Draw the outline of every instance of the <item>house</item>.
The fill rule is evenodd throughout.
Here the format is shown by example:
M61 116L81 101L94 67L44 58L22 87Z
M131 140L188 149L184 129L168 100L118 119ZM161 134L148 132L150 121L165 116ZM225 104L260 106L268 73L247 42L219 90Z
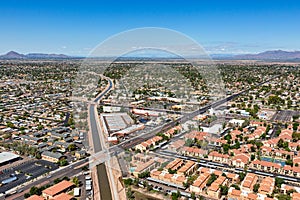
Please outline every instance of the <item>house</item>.
M177 151L175 152L179 151L179 149L183 147L185 143L185 141L183 140L178 140L174 142L169 145L169 149L173 151Z
M196 147L189 147L183 146L185 147L182 147L180 151L182 155L192 156L197 157L204 158L204 155L207 155L208 151L206 150L200 149Z
M257 169L270 172L275 172L279 173L281 170L281 166L280 164L266 161L254 160L256 161L253 161L250 165L251 168Z
M294 152L290 152L285 150L281 150L280 148L280 150L276 149L277 150L274 150L275 157L277 157L283 159L287 159L289 156L289 159L293 159L294 155Z
M135 146L135 150L138 151L143 152L147 150L148 145L151 145L146 142L143 142Z
M241 190L237 190L231 187L232 188L229 188L228 194L228 198L232 200L242 200L241 194L242 194Z
M160 175L162 172L163 171L153 170L150 172L150 176L151 178L159 180Z
M275 185L275 179L271 177L266 177L261 181L260 186L258 190L259 193L265 195L271 195L274 189Z
M292 142L293 138L292 139L293 130L285 129L283 130L281 130L281 132L278 138L284 140L282 141Z
M36 195L33 195L28 198L24 200L44 200L44 198L40 196Z
M300 163L300 156L295 157L293 159L293 163L294 165L298 164L299 167Z
M51 162L56 163L61 160L61 159L66 156L64 156L60 153L55 153L48 151L43 151L41 155L43 160L46 160Z
M148 155L145 155L141 153L137 153L139 154L135 154L132 158L133 165L135 163L136 163L140 162L145 163L151 160L152 158L153 160L153 157Z
M292 200L299 200L300 198L300 193L293 193L292 196Z
M75 157L78 159L84 158L86 155L86 151L84 150L79 150L81 151L76 151L75 153Z
M182 175L190 175L194 173L197 168L198 165L193 161L189 161L189 159L177 172L177 174Z
M146 141L139 144L135 146L135 150L139 150L141 152L145 151L151 147L151 146L155 146L158 143L164 139L160 136L154 136L153 138L149 139Z
M74 187L74 185L73 183L69 181L64 180L42 191L42 196L47 200L56 199L57 195L68 191Z
M248 192L252 192L253 190L254 185L256 184L258 180L258 176L252 173L248 173L244 179L241 185L241 190L244 191Z
M177 185L183 186L186 181L186 177L184 175L174 174L171 178L171 182Z
M179 126L174 127L171 129L165 132L164 135L170 138L174 135L178 133L182 130L182 128L179 124Z
M290 150L293 151L297 151L298 145L300 148L300 141L296 142L290 142L288 143L289 147Z
M293 168L291 166L287 165L285 165L282 169L281 173L287 175L292 175L293 173Z
M277 147L277 145L279 140L278 136L277 138L275 138L263 141L264 146L270 147L273 148Z
M215 151L213 151L209 153L208 158L210 160L223 163L228 163L229 161L229 155L225 154L221 154Z
M292 167L293 172L293 176L295 176L299 178L300 178L300 167L293 166L295 167Z
M177 170L183 165L183 161L184 160L177 158L176 159L169 163L165 168L166 169Z
M222 145L227 143L227 140L226 140L219 138L215 140L215 145L218 146L222 146Z
M156 161L152 159L146 162L139 162L139 163L133 173L134 176L138 178L138 175L146 171L150 171L154 169L158 166L158 162L154 162Z
M185 139L195 139L199 141L202 141L207 138L208 133L207 132L191 131L190 133L186 134L185 133L185 137L184 135Z
M247 196L246 196L242 199L247 200L257 200L258 199L258 195L257 195L253 193L248 193Z
M231 158L231 162L233 166L240 168L243 168L247 166L251 159L251 156L249 154L243 153L239 153L241 154L238 154Z
M258 126L254 131L252 134L247 135L248 139L249 138L248 140L252 140L260 138L260 136L264 134L266 131L266 127L260 126Z
M210 173L209 172L205 172L205 173L200 174L200 176L196 179L192 185L190 185L190 191L195 193L198 194L202 193L203 192L205 187L206 187L206 184L210 176Z
M227 177L229 183L234 184L235 183L239 183L239 175L234 173L226 173L226 177Z
M226 185L227 184L227 180L226 177L222 176L220 176L210 185L212 186L208 187L207 192L208 196L213 198L218 199L221 197L221 191L220 186Z
M265 123L258 121L251 121L250 124L250 126L254 126L259 127L257 126L261 126Z
M55 196L54 200L71 200L75 198L71 195L64 193L62 193L60 194L56 196Z

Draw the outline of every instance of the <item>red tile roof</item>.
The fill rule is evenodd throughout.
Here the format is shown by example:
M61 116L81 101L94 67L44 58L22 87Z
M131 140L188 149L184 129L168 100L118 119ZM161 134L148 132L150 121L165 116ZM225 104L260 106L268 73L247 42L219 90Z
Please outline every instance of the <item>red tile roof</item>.
M40 196L37 195L33 195L28 198L25 200L44 200L44 198Z
M237 162L241 162L246 164L250 161L250 157L251 158L249 154L246 154L242 153L240 154L239 154L233 157L232 160L235 160Z
M259 197L257 195L253 193L249 193L248 195L248 199L251 200L255 200Z
M232 189L234 190L231 191L231 195L238 197L240 197L241 193L241 190Z
M55 196L56 195L73 186L75 185L73 183L69 181L64 180L60 182L42 191L44 193L51 196Z
M277 169L281 168L281 165L280 164L266 161L265 161L256 160L251 163L254 164L260 165L266 167L270 167L279 168Z
M65 193L62 193L58 195L53 199L56 200L70 200L74 197L70 195Z
M243 187L247 188L252 189L254 185L255 185L257 181L257 177L256 175L252 173L248 173L245 178L242 184L242 188Z
M293 193L292 196L292 200L299 200L300 198L300 193Z
M209 153L209 156L217 157L222 158L229 158L229 155L227 154L221 154L215 151L213 151Z

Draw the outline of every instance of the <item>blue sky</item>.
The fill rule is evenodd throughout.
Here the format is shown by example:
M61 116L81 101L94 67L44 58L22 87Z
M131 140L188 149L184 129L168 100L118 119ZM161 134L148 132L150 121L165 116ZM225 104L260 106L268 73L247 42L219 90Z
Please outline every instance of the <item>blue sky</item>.
M52 53L63 53L71 55L87 55L90 50L107 38L120 32L139 27L160 27L172 29L183 33L191 37L201 44L209 53L238 53L259 52L272 49L295 50L300 50L300 2L287 0L281 1L256 0L246 1L187 0L183 1L172 0L130 1L63 1L55 0L47 1L17 0L0 1L0 54L13 50L23 53L35 52Z

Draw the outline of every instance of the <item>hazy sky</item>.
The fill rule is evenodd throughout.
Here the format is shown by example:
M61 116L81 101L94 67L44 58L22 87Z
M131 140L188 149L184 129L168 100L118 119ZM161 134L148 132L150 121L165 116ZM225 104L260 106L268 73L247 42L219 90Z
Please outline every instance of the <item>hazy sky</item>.
M173 29L192 37L210 53L231 53L258 52L271 49L300 50L300 2L296 0L288 0L278 1L274 0L246 1L242 0L236 1L194 0L178 1L174 0L128 1L70 1L54 0L24 1L9 0L0 2L0 54L13 50L23 53L33 52L54 53L63 53L71 55L87 55L90 50L107 38L120 32L130 29L142 27L161 27Z

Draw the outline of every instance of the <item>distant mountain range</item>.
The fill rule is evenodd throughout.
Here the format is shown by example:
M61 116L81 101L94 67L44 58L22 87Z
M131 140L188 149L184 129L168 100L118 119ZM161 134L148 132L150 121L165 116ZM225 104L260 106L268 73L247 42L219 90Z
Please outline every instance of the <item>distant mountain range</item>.
M73 58L73 57L62 54L51 54L37 53L21 54L17 52L13 51L11 51L5 54L0 56L0 59L64 59Z
M300 60L300 51L291 51L293 52L280 50L275 50L273 51L266 51L261 53L255 54L250 54L236 55L232 57L233 59L252 60Z
M238 55L228 54L211 54L211 57L214 59L238 60L273 60L294 61L300 61L300 51L288 51L278 50L274 50L272 51L266 51L261 53L255 54L242 54ZM11 51L3 55L0 55L0 59L68 59L81 58L85 58L83 57L78 57L70 56L62 54L51 54L37 53L21 54L17 52L13 51Z

